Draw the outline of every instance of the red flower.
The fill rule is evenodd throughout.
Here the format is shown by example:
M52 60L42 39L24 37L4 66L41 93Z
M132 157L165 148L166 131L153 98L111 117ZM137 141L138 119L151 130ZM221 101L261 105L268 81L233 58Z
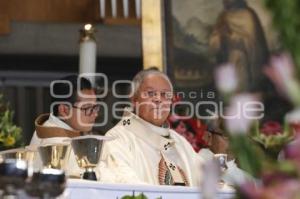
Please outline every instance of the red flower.
M175 115L170 115L168 119L168 121L170 124L171 128L173 128L176 132L184 137L192 146L197 153L202 147L207 145L207 144L203 138L207 128L207 126L203 124L200 120L196 119L179 119L181 118Z
M265 123L264 123L261 129L260 128L261 133L265 134L267 136L274 135L282 133L282 128L280 124L280 123L273 121L269 121Z
M180 134L184 134L187 130L185 123L182 121L180 121L178 125L174 130L178 133Z

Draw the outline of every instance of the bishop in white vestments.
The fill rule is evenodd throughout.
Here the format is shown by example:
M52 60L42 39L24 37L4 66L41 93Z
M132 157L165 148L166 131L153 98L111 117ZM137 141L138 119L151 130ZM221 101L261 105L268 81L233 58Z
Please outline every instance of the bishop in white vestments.
M104 143L104 152L103 157L109 157L113 160L111 162L115 168L115 173L117 182L126 183L143 183L157 185L168 185L197 186L200 184L201 176L201 169L202 161L200 156L195 152L190 144L181 136L166 126L166 120L170 112L170 110L173 88L167 76L158 71L152 70L144 70L137 74L133 80L133 96L132 101L134 112L132 112L128 109L125 109L124 114L120 122L105 135L116 137L113 141Z

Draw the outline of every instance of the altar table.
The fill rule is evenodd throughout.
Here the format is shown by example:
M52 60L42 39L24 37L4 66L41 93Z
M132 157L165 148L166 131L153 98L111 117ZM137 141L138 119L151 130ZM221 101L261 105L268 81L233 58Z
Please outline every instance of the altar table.
M99 182L90 181L77 179L69 179L67 183L67 188L63 194L66 198L77 199L119 199L125 195L132 195L134 190L136 196L137 194L143 193L150 199L155 199L161 197L164 199L201 199L201 192L199 188L195 187L168 186L141 185L115 184L106 184ZM224 199L228 199L233 198L235 193L234 189L228 186L224 186L218 190L217 198Z

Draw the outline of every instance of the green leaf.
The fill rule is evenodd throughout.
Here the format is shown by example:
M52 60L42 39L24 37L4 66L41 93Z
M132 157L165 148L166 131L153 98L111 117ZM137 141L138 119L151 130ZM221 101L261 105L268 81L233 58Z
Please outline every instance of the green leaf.
M126 196L124 196L120 199L149 199L142 193L137 196L134 195L134 191L132 196L127 196L129 195Z
M22 130L21 128L16 126L13 121L13 111L10 110L8 105L9 104L4 102L3 96L4 95L0 94L0 136L1 134L0 141L0 150L4 150L6 149L20 147L24 145L22 139Z
M242 169L246 171L253 176L257 177L261 174L262 168L262 161L260 161L264 159L264 156L262 152L247 136L243 135L235 135L230 137L230 146L231 150L238 161L239 165Z
M273 25L278 31L280 35L280 42L283 45L284 49L290 52L294 60L296 65L298 79L300 76L300 39L299 35L300 29L300 0L264 0L265 6L271 11L273 20L272 19ZM300 103L299 101L299 96L295 96L296 103ZM294 94L299 95L299 91Z

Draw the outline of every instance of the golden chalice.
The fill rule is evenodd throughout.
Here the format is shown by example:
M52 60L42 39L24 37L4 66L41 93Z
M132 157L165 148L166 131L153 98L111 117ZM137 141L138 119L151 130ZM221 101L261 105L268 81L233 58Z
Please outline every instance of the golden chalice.
M86 170L83 174L83 179L96 180L97 180L96 173L95 175L94 168L98 165L100 158L104 141L112 140L112 137L93 135L87 135L85 136L81 136L74 138L71 139L71 144L79 167Z
M69 144L46 144L48 145L43 145L39 147L38 148L39 154L43 164L43 168L48 168L64 170L67 163L69 159L71 147Z

